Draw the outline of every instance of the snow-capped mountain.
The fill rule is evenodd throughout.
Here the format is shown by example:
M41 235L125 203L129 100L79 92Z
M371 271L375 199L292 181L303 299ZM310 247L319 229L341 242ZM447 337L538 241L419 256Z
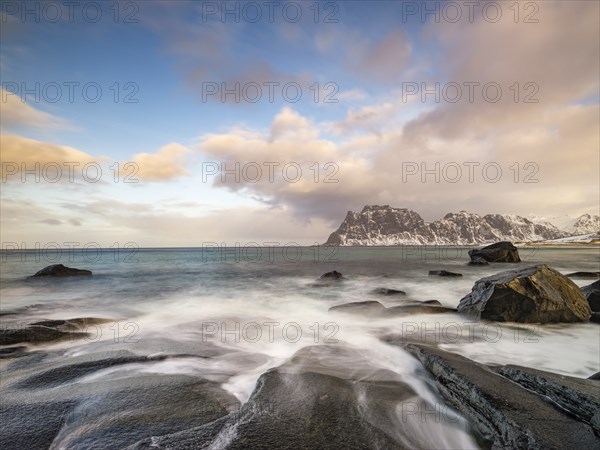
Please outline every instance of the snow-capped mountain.
M573 234L559 229L550 223L535 223L528 219L514 215L489 214L482 216L464 211L446 214L443 219L432 222L425 222L418 213L404 208L394 208L387 205L382 206L365 206L360 213L350 211L338 229L329 236L326 245L398 245L402 244L427 245L475 245L507 240L513 242L531 242L565 238Z
M581 235L595 233L600 233L600 216L587 214L584 214L577 219L573 224L564 229L571 234L576 235Z

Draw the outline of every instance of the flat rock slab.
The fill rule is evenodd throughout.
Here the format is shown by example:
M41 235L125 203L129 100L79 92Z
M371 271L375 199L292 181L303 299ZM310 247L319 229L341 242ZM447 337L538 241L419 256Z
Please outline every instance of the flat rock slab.
M600 434L600 382L594 380L577 378L519 366L508 365L494 368L494 371L507 378L538 394L546 396L579 419L591 425L599 436Z
M442 395L460 411L482 435L491 442L493 449L507 448L516 449L558 449L571 448L580 450L600 448L600 438L595 435L591 426L578 420L539 395L500 375L484 365L477 363L462 356L443 351L438 348L414 344L403 344L404 348L416 357L433 376Z

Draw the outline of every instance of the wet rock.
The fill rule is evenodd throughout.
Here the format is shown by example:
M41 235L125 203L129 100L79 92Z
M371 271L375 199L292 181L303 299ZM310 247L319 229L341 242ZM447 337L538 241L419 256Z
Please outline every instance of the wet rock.
M485 265L489 265L489 262L485 260L482 256L471 256L471 260L468 263L468 265L476 266Z
M565 448L565 437L568 436L570 448L585 449L596 449L600 445L600 441L591 426L557 407L544 396L535 393L504 377L482 364L477 363L462 356L443 351L437 348L415 344L404 344L403 347L417 358L432 375L439 390L446 400L460 411L489 443L490 448L535 449L556 449Z
M300 350L286 365L271 369L261 375L250 398L240 411L208 425L165 436L148 438L135 444L131 449L143 449L150 448L169 449L210 448L225 447L229 449L318 449L417 448L417 442L392 420L396 410L402 402L418 403L418 398L412 389L392 373L377 372L375 376L360 372L362 361L357 362L357 354L352 354L353 365L348 367L358 368L359 376L351 376L351 371L341 372L334 362L340 357L344 358L345 349L323 347L316 350L312 347Z
M594 312L590 317L590 322L596 323L600 324L600 312Z
M28 347L22 346L14 346L16 347L12 347L0 348L0 359L4 359L16 357L20 356L24 354L27 348Z
M472 262L476 262L481 258L488 262L504 262L513 263L521 261L519 256L518 249L511 242L505 241L495 243L482 248L483 249L473 249L468 252Z
M592 380L571 377L519 366L508 365L494 369L497 373L540 395L548 398L580 420L591 425L600 437L600 390L598 384Z
M56 265L51 265L44 268L34 274L29 278L40 277L55 277L78 276L91 276L92 272L88 270L67 267L62 264L54 264Z
M451 277L462 277L463 275L459 273L456 273L444 270L437 270L433 271L429 271L428 275L430 276Z
M16 324L14 328L9 325L4 324L0 329L0 345L12 345L25 342L32 343L41 343L67 339L80 339L86 337L88 333L72 332L67 332L59 330L55 328L39 325L23 326Z
M581 290L587 300L590 307L593 312L600 312L600 281L597 281L589 285L582 287Z
M50 327L63 331L73 331L86 330L90 327L104 323L112 322L112 319L108 319L89 317L77 318L62 320L59 319L35 321L30 325L36 325Z
M401 295L406 295L406 292L405 292L401 290L386 288L381 287L375 289L370 292L373 294L386 296Z
M381 312L381 315L388 317L391 316L402 316L418 314L430 314L453 313L458 311L454 308L450 308L441 306L437 306L434 304L410 304L408 305L403 305L390 307Z
M588 377L589 380L600 381L600 372L598 372Z
M575 279L599 279L600 277L600 272L591 272L577 271L579 272L575 272L567 274L566 275L567 277Z
M364 315L376 315L380 313L386 309L384 305L377 301L365 301L361 302L354 302L336 305L328 309L330 311L343 312Z
M461 300L458 306L458 312L486 320L536 323L569 322L587 321L590 317L590 308L580 289L568 278L546 265L539 265L522 269L503 272L478 280L470 293Z
M341 273L334 270L335 271L328 272L324 274L316 280L310 285L314 286L326 286L334 284L342 281L345 279Z

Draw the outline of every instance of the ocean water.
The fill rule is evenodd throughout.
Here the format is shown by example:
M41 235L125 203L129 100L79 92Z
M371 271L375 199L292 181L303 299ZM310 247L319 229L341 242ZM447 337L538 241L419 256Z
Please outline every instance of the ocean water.
M1 311L16 313L2 318L2 327L15 327L38 319L105 318L107 323L88 326L89 337L36 346L55 355L53 364L67 364L70 359L100 353L124 351L137 355L210 354L210 358L176 358L138 364L133 363L92 372L63 387L66 391L79 383L92 393L96 384L106 379L124 379L150 373L159 376L183 374L214 380L242 403L246 402L261 374L288 361L300 349L312 346L337 346L351 349L355 357L349 358L347 352L329 353L327 365L342 373L390 371L414 389L422 399L431 404L443 403L439 395L424 378L417 362L393 342L426 341L484 363L521 365L584 378L600 370L600 326L592 323L539 325L475 323L457 314L426 314L380 318L328 311L331 306L356 301L377 300L389 307L415 300L438 300L445 306L455 307L478 279L500 271L544 263L563 273L600 270L600 248L520 248L522 263L467 266L467 247L397 247L329 248L318 247L264 248L251 247L219 249L144 249L116 252L111 249L56 253L32 251L2 254L0 295ZM412 444L424 448L473 448L478 446L465 430L465 422L449 410L445 421L404 421L402 427L410 427ZM93 276L46 280L25 278L47 265L60 262L68 266L93 270ZM324 287L310 285L321 273L338 270L347 279L342 283ZM405 290L406 296L375 296L370 291L382 287ZM439 269L463 273L461 278L428 277L428 271ZM54 448L63 448L72 436L55 443ZM579 286L590 284L591 280L573 280ZM0 366L5 371L11 361L3 359Z

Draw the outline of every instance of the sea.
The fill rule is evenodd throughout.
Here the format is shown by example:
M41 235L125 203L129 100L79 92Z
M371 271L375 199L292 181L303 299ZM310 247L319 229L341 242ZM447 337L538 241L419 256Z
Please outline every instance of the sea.
M40 320L92 317L107 321L87 326L85 339L70 339L28 347L28 351L52 354L51 368L67 365L72 359L115 352L146 356L169 355L194 355L210 348L210 358L181 357L101 368L65 382L40 388L37 394L49 396L61 389L61 397L83 386L91 397L103 379L135 377L150 373L160 377L179 374L215 380L242 405L251 395L261 374L288 361L301 349L316 345L351 349L358 358L349 361L348 352L329 352L327 364L342 372L389 370L413 388L423 400L432 404L444 402L425 377L419 363L398 344L413 341L427 342L485 364L515 364L585 379L600 370L600 326L593 323L551 324L479 323L455 313L378 317L329 311L330 307L350 302L377 301L388 307L416 301L437 300L446 307L456 307L478 279L506 270L544 263L565 274L577 271L600 271L600 247L521 247L521 263L467 266L469 247L443 246L353 247L277 247L240 246L208 248L80 249L60 252L29 250L0 253L0 325L5 328L16 328ZM421 448L478 448L462 419L411 422L413 444ZM0 388L7 394L2 401L36 403L36 396L19 397L8 388L36 368L10 374L19 357L0 360ZM58 279L32 279L27 277L48 265L57 263L93 271L93 276ZM344 281L323 286L312 283L324 273L334 270L343 274ZM427 275L432 269L462 273L463 277L449 278ZM406 295L383 296L372 293L377 288L401 289ZM52 448L68 448L72 435L62 433ZM594 280L572 280L581 287Z

